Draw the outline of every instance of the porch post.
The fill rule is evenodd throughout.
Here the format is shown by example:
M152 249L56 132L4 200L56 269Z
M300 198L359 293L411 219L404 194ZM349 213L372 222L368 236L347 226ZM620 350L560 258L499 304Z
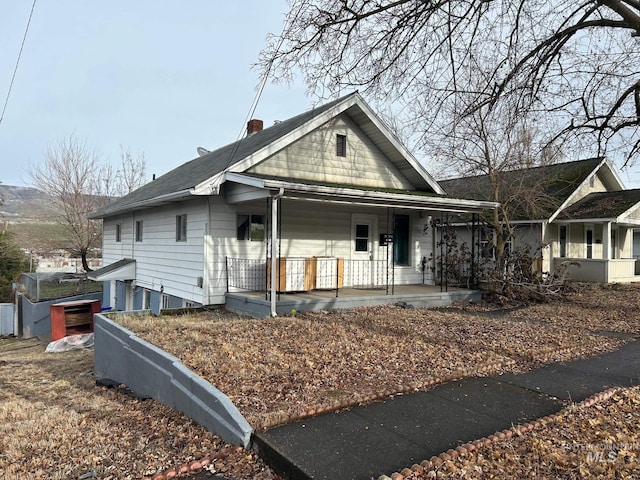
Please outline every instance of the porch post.
M611 259L611 234L612 230L611 226L611 222L605 222L602 227L602 241L603 249L602 258L606 260Z
M282 192L281 193L272 197L271 204L270 220L271 226L271 259L270 282L270 300L271 316L277 316L277 287L276 283L277 279L277 274L276 270L278 265L275 246L278 239L278 203Z

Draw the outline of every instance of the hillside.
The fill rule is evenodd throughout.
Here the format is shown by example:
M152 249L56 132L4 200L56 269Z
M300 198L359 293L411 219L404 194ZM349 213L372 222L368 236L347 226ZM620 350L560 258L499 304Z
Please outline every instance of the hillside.
M4 201L0 208L0 215L2 215L4 221L11 223L25 223L42 222L51 218L52 211L50 207L51 203L43 192L32 187L12 186L0 184L0 198Z
M51 202L44 193L37 189L31 187L13 186L0 184L0 198L4 201L0 208L0 216L1 230L9 232L13 234L18 245L22 248L36 253L40 255L46 255L55 250L64 249L68 242L65 239L65 229L53 220L57 214L51 207Z

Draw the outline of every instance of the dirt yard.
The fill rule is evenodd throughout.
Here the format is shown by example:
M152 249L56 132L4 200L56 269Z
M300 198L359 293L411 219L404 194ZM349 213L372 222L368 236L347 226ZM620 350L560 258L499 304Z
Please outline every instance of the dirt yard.
M228 395L256 428L265 428L303 416L342 408L410 390L427 389L437 383L463 377L529 369L542 364L596 354L619 347L625 340L605 334L610 331L640 334L640 287L583 287L566 301L502 311L480 305L428 311L388 307L364 308L340 312L310 313L278 319L252 320L214 311L192 316L148 318L121 318L121 323L177 357ZM268 479L277 477L249 451L234 449L177 413L152 401L141 401L114 390L94 387L91 352L46 354L41 344L0 340L0 469L7 478L76 478L95 469L101 479L139 478L204 457L208 469L232 479ZM632 478L637 467L640 390L634 388L616 391L610 398L590 406L571 407L542 426L439 463L434 468L403 472L411 478L583 478L616 474L618 478ZM597 450L607 442L629 447L615 450L615 462L579 461L598 457L586 453L590 445Z

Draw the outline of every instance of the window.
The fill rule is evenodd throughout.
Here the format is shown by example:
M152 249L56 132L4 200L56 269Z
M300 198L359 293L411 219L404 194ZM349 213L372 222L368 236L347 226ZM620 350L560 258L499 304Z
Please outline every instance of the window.
M562 224L559 228L559 255L561 258L565 258L567 253L567 226Z
M347 143L346 142L347 138L346 135L338 134L336 136L336 155L342 157L346 157L346 147Z
M480 229L480 254L481 258L485 259L490 260L494 259L494 232L492 228L483 225Z
M118 242L121 242L122 225L120 224L116 224L116 234L115 232L116 240L114 241Z
M369 224L356 224L355 229L355 252L369 252Z
M397 265L401 265L408 266L410 261L410 219L409 215L396 215L395 219L393 244L394 248L394 263Z
M176 215L176 242L183 242L187 240L187 214Z
M138 242L142 242L143 240L143 222L142 220L138 220L135 224L135 241Z
M260 242L264 241L265 237L264 215L246 214L241 214L237 216L237 240L259 241Z
M168 309L169 307L169 302L170 298L169 295L165 294L162 294L161 299L162 310L163 309Z
M617 229L612 227L611 232L611 259L615 259L617 258L616 253L617 255Z
M151 291L147 289L144 289L143 294L143 309L150 309L151 305Z
M182 308L197 308L197 304L195 302L191 301L184 300L184 307Z

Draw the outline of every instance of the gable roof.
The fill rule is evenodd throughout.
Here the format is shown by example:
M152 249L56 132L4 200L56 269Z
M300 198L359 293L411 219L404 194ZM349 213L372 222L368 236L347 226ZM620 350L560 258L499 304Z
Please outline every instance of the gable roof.
M599 219L617 219L634 207L640 202L640 189L633 189L608 192L596 192L590 194L563 210L557 217L558 220L576 220Z
M378 146L392 162L398 166L400 171L416 185L416 189L442 194L443 190L424 168L406 149L370 108L358 93L354 92L343 97L283 121L277 123L272 126L185 163L125 196L118 199L91 215L92 218L102 218L122 212L186 198L192 195L208 195L214 193L225 180L224 172L243 172L260 161L275 153L309 132L340 114L345 112L358 123L366 134L375 136Z
M518 202L516 197L511 220L535 220L550 219L567 203L578 188L597 170L607 161L601 158L588 159L542 166L505 171L500 173L506 181L500 182L505 190L504 194L508 195L510 189L515 197L521 196L522 192L535 193L538 199L535 211L528 211L524 201ZM449 195L478 200L490 200L491 192L489 175L480 175L438 181Z

